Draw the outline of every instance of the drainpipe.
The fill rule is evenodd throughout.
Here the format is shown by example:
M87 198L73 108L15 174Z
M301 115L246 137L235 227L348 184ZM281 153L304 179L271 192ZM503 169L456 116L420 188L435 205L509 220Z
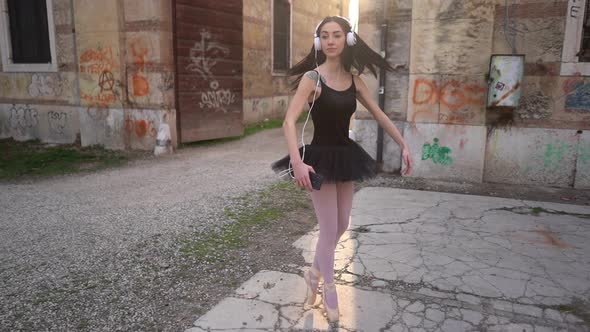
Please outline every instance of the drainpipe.
M385 94L386 72L385 68L381 68L379 76L379 106L385 113ZM376 160L380 170L382 169L383 161L383 154L384 132L383 128L380 126L378 126L377 139L377 156ZM385 17L381 26L381 56L386 59L387 57L387 38L388 22ZM386 9L385 11L384 11L387 16Z

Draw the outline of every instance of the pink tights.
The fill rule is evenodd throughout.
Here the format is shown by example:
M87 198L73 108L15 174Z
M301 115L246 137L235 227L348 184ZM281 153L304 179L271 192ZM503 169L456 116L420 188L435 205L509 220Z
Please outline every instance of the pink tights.
M323 276L325 283L333 283L334 279L334 258L336 246L340 238L348 228L352 206L353 190L353 182L338 182L336 183L324 183L319 191L312 191L311 196L320 229L319 238L317 244L313 267L320 270ZM333 292L325 295L327 305L333 308L338 306L337 294Z

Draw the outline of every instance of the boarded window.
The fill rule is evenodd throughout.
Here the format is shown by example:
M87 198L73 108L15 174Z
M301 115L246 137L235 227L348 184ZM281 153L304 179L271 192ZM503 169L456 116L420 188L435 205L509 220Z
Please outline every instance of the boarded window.
M291 26L290 17L291 17L290 12L291 10L289 0L274 0L273 7L274 12L273 15L273 71L286 71L290 66L290 24Z
M40 0L7 0L11 46L12 52L12 63L19 64L46 63L51 63L50 42L48 28L48 21L46 1Z

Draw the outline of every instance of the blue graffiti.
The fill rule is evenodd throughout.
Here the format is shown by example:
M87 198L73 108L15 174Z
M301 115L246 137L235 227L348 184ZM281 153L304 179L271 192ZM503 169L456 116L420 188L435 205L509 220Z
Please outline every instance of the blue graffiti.
M565 103L565 109L572 109L590 111L590 84L586 84L583 80L575 83L571 88L572 92L568 94Z

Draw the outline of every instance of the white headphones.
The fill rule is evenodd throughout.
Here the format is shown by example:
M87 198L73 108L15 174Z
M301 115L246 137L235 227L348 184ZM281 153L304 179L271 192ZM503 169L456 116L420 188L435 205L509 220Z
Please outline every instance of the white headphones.
M356 44L357 40L355 35L353 31L352 30L352 25L348 19L344 17L340 16L334 16L332 17L337 17L342 19L346 21L349 25L350 29L347 33L346 38L346 42L348 46L352 46ZM316 51L320 51L321 49L321 41L318 35L319 33L318 28L324 23L325 19L324 19L317 25L314 31L314 47Z

